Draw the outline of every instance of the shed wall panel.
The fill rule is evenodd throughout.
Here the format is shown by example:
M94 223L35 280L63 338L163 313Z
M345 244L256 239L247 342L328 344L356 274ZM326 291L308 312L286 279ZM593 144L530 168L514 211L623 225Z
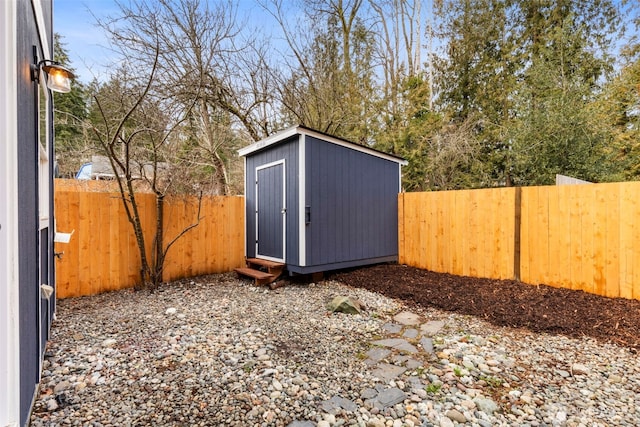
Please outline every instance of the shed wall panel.
M333 144L327 143L312 137L307 137L306 157L306 170L308 178L306 184L307 204L310 208L311 221L307 226L307 265L327 265L397 256L397 197L399 186L399 176L397 163Z
M298 138L297 136L276 146L260 152L254 153L246 158L246 193L245 197L246 203L246 247L247 257L255 257L256 228L255 215L255 197L256 167L284 159L285 163L286 195L286 252L285 263L298 264L298 202L299 198L298 193L299 166L298 157Z

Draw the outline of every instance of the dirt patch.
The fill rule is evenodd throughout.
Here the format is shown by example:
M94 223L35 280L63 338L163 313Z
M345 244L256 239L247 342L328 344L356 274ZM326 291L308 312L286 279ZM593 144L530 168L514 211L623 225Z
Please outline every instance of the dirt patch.
M607 298L580 291L552 287L544 285L534 286L511 280L499 280L457 276L433 272L400 265L379 265L335 274L332 278L349 285L378 292L389 297L401 299L410 304L426 307L432 307L447 311L477 316L495 325L529 329L533 331L577 337L588 336L604 342L612 342L636 350L640 349L640 301L617 298Z

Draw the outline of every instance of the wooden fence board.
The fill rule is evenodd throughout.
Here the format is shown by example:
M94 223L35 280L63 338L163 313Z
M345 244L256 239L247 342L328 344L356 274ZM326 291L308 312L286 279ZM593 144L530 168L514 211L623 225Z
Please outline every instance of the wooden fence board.
M620 296L620 270L621 266L620 261L621 248L620 233L621 215L620 211L621 199L621 185L617 184L611 184L606 187L604 204L602 211L606 219L606 234L605 273L606 285L605 296L612 297Z
M437 226L438 228L437 219L437 204L429 200L426 206L428 213L428 220L422 222L422 228L423 244L427 246L426 260L431 269L437 270L438 254L438 249L436 240L431 236L437 236Z
M640 299L640 224L640 182L521 188L517 199L515 189L468 190L401 194L399 198L403 207L399 210L400 262L421 268L461 275L495 278L513 278L518 267L521 280L526 283L545 284L590 292L605 296ZM515 231L518 207L520 212L520 227ZM518 233L520 240L517 248L515 237Z
M452 263L452 268L451 273L459 275L463 275L464 263L463 248L465 244L465 237L466 235L464 227L464 205L461 192L452 192L453 207L454 211L453 216L453 220L454 226L451 230L453 244L451 249Z
M453 192L446 192L445 197L445 203L438 204L441 221L438 233L438 239L444 239L454 235L454 231L452 228L452 215L455 201ZM452 270L452 262L451 245L447 245L438 249L440 256L440 260L439 267L441 272L447 272Z
M477 193L471 190L467 190L465 193L465 199L468 205L468 209L464 210L468 213L468 226L467 237L468 241L467 250L465 254L465 274L471 276L478 276L478 240L480 236L478 230L478 218L477 214L478 206Z
M549 255L549 285L561 287L569 282L565 279L567 271L570 265L570 233L566 232L570 229L570 212L568 204L562 201L568 200L568 196L569 186L548 187L549 197L549 218L550 222L549 237L550 246Z
M79 268L79 280L77 292L74 296L81 295L89 295L93 293L92 284L94 277L91 267L94 257L92 256L94 253L92 246L92 228L95 224L95 220L91 214L91 193L81 193L79 203L80 211L78 231L77 237L79 241L80 251L85 256L80 256L78 260Z
M592 185L586 185L582 188L581 209L580 215L581 219L582 249L582 285L581 289L592 294L594 290L594 226L593 214L595 210L595 187Z
M531 204L529 200L530 196L530 191L527 191L526 188L522 188L521 197L521 204L520 208L521 212L520 257L520 276L522 281L529 282L531 274L529 261L531 248L530 247L531 242L530 233L530 222L529 207Z
M606 190L606 186L589 186L593 188L593 209L589 209L591 212L590 218L592 222L593 232L592 250L593 262L593 284L591 292L600 295L608 295L607 291L605 271L606 267L607 239L606 231L607 227Z
M401 193L398 197L398 255L398 261L400 264L404 264L405 260L404 258L406 253L404 231L404 221L401 219L405 217L404 205L405 193Z
M621 282L620 289L621 295L630 298L636 298L640 299L640 291L637 287L640 282L640 265L640 245L637 244L640 240L640 230L638 226L638 218L640 218L640 206L638 202L638 194L640 194L640 183L633 183L636 185L626 186L622 189L621 200L621 223L620 236L623 247L621 263L624 265L621 272Z
M108 254L109 266L107 289L108 291L114 290L115 284L120 283L121 278L120 273L120 258L124 258L120 252L111 249L119 246L119 240L121 239L121 235L127 231L126 229L120 229L120 222L119 218L121 213L119 208L122 203L115 203L109 198L108 203L109 216L110 220L109 223L110 231L108 235L109 242L108 244L109 250Z
M544 191L541 187L538 187L534 190L537 194L537 218L539 230L537 234L537 253L532 261L536 266L536 271L537 271L540 283L548 283L549 281L548 273L549 269L549 205L548 192Z
M194 276L194 264L195 260L194 255L194 246L198 245L197 239L198 237L198 233L194 233L193 230L189 230L181 240L184 250L183 268L186 276ZM183 210L182 227L181 232L189 226L197 221L197 210L193 209L193 203L198 204L197 200L188 200L186 199L182 201Z
M78 193L66 191L69 200L68 207L69 210L65 216L68 222L62 226L62 230L74 230L69 243L64 245L64 254L60 262L69 265L69 273L68 280L63 282L68 293L72 295L79 295L79 265L72 255L79 253L80 249L79 229L78 225L80 220L80 197ZM56 215L56 225L58 228L58 219Z
M71 180L56 180L55 203L57 229L64 232L75 230L68 244L56 243L56 252L65 252L61 259L56 261L57 297L62 298L86 295L130 287L139 282L140 257L134 232L126 216L123 204L113 185L82 182ZM169 277L173 280L195 274L222 273L244 265L244 203L242 197L228 197L204 197L202 215L203 221L195 228L184 235L170 251L166 263L165 280ZM166 201L165 232L165 241L176 236L184 227L194 222L197 211L197 203L194 198L186 199L180 198ZM154 195L146 193L138 193L137 198L141 215L147 255L151 260L156 219Z
M582 233L580 213L581 209L580 192L573 191L569 193L568 201L570 210L569 212L570 226L569 230L570 236L570 276L569 289L581 289L582 285L582 267L583 263L582 252Z
M61 206L62 214L56 217L56 228L61 232L75 232L72 228L70 217L72 211L70 207L74 203L67 191L63 197L62 192L55 191L54 196L54 205ZM69 246L78 242L72 235L72 239L68 244L60 243L55 243L55 253L60 254L60 258L55 258L56 268L56 273L68 278L73 274L72 265L68 260ZM58 281L56 288L56 294L61 293L65 294L70 292L70 280Z

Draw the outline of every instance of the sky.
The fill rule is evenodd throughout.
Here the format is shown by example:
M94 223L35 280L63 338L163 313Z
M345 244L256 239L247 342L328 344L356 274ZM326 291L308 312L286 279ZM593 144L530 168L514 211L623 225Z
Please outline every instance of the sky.
M105 75L106 66L110 61L110 53L107 40L102 29L96 26L96 18L104 18L110 15L117 16L119 10L115 0L53 0L54 14L54 31L61 35L71 61L71 65L80 81L88 83L95 77L101 80ZM239 16L248 16L252 23L265 28L270 27L265 22L266 14L258 9L254 0L236 0Z
M90 82L94 76L98 78L105 73L105 66L109 61L108 43L101 30L95 24L96 20L93 15L103 17L118 11L114 0L54 0L54 31L62 36L71 60L71 64L80 80L85 83Z
M115 0L53 0L54 8L54 31L62 36L71 60L71 65L75 70L80 81L88 83L95 77L102 81L106 74L105 70L110 61L110 52L108 48L108 41L100 28L96 26L96 18L104 18L110 15L117 15L118 9ZM247 14L252 23L259 27L267 29L274 26L265 21L267 14L256 9L255 0L236 0L239 12ZM626 16L629 20L640 13L640 9L637 5L631 7L632 16ZM632 0L632 4L640 0Z

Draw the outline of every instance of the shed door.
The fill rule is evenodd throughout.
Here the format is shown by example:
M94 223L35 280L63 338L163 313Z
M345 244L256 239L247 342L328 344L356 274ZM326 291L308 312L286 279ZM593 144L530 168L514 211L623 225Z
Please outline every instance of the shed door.
M285 159L256 167L256 257L279 262L285 262L286 215L285 190Z

